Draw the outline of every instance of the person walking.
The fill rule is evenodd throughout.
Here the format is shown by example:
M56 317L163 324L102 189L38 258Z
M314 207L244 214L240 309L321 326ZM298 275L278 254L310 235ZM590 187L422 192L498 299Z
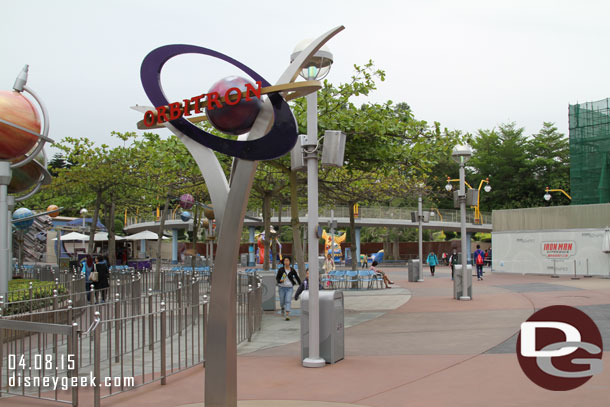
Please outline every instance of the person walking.
M480 245L476 245L477 250L473 253L474 262L476 266L477 273L477 277L478 281L484 280L483 279L483 267L485 259L485 253L480 249Z
M451 276L452 280L454 279L455 267L456 264L458 264L458 256L457 249L454 248L449 258L449 263L451 267Z
M426 262L429 264L431 274L433 277L435 272L435 268L439 263L438 258L434 251L433 251L428 254Z
M87 301L90 301L90 297L91 285L94 284L96 285L98 283L91 280L90 277L94 267L94 263L93 259L91 255L87 254L83 259L81 263L81 274L85 276L85 282L87 294Z
M98 281L95 285L95 298L97 303L99 300L99 294L101 291L102 302L105 302L107 295L109 287L109 269L107 259L105 256L98 256L95 260L94 270L98 272Z
M291 258L286 255L283 259L283 265L278 270L276 276L276 280L278 287L282 317L283 315L286 321L290 320L291 301L292 299L293 287L302 283L296 271L291 265Z

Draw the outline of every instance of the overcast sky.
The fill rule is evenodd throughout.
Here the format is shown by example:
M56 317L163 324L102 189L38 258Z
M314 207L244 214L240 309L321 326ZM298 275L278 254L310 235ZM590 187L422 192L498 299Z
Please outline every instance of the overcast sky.
M134 104L150 104L142 89L139 76L140 64L148 52L161 45L181 43L203 46L232 56L274 83L287 66L294 47L301 39L315 37L340 24L347 28L328 43L336 61L328 78L333 84L348 81L354 64L364 64L371 58L388 76L371 98L374 102L408 102L418 119L440 122L443 127L471 132L515 120L529 135L540 129L543 121L555 122L561 132L568 134L568 104L610 98L610 54L608 50L610 6L609 1L450 1L381 1L340 0L320 1L228 1L90 1L3 1L0 28L0 89L10 89L23 64L30 64L29 84L46 102L50 115L51 139L86 136L99 143L110 142L110 131L133 131L141 115L128 108ZM162 74L163 87L171 101L202 94L219 78L238 73L231 66L203 56L182 56L169 61Z

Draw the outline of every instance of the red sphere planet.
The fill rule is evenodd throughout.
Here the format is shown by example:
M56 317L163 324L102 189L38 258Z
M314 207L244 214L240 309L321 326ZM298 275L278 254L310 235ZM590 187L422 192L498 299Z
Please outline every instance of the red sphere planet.
M262 104L261 100L251 94L248 101L246 97L241 97L236 104L230 104L222 101L222 108L212 104L212 108L206 107L206 114L211 124L218 130L226 134L233 135L238 135L246 133L250 130L256 119L260 111ZM227 93L232 96L237 100L241 92L245 91L247 83L254 85L246 79L235 76L231 76L222 79L215 83L210 89L208 93L215 92L219 94L220 98L224 98ZM230 103L234 103L233 99Z
M25 128L39 134L41 128L40 119L37 111L29 100L20 93L12 91L0 91L0 118ZM31 150L38 140L38 137L27 132L1 122L0 125L0 159L11 159L22 155Z

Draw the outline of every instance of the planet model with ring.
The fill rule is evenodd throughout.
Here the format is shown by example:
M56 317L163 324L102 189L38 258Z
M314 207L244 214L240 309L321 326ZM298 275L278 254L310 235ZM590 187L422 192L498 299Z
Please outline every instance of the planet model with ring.
M29 220L17 221L20 219L29 217L33 216L33 212L27 208L20 208L15 210L12 217L14 221L13 224L15 228L22 231L26 230L32 226L34 220L33 218L27 219Z
M182 211L180 215L181 220L185 222L188 222L192 217L191 213L188 211Z
M52 212L47 215L53 218L58 216L59 214L59 210L58 212L59 207L57 205L51 204L53 205L49 205L46 210L48 212Z
M0 119L4 120L0 122L0 159L11 159L25 154L32 149L38 140L37 136L29 132L6 123L6 121L35 133L40 133L41 127L40 118L38 112L30 101L19 92L11 91L0 91Z
M194 204L194 198L191 194L187 193L186 193L182 195L181 195L179 200L180 202L180 207L187 210L191 208Z
M296 121L289 106L280 94L288 89L277 89L267 95L273 112L273 121L270 129L262 136L256 139L240 140L233 140L213 135L194 125L184 117L185 110L190 111L190 105L197 106L201 104L192 105L192 99L186 99L189 109L184 109L179 102L170 104L161 87L161 71L166 62L176 56L186 54L202 54L228 62L248 76L261 88L271 88L271 84L253 70L233 58L210 49L186 44L174 44L160 47L150 52L143 60L140 71L140 75L143 87L156 112L148 109L144 114L144 124L148 127L168 121L171 125L172 131L178 131L200 144L217 152L249 161L268 160L280 157L290 151L296 143L298 135ZM294 84L285 84L292 89ZM206 102L211 103L211 99ZM169 116L167 111L169 106Z
M231 76L222 79L213 84L209 91L209 94L216 93L222 95L227 95L223 103L217 103L218 106L212 103L208 103L206 107L206 113L209 121L216 129L226 134L233 135L240 135L248 132L254 123L261 109L262 103L259 98L247 96L243 99L241 94L247 90L246 84L255 85L246 79L238 76Z
M12 170L12 175L10 183L8 186L8 194L18 194L26 191L38 183L43 175L43 185L50 183L51 177L46 168L46 158L43 151L38 156L28 163ZM11 160L14 164L25 159L25 156L21 156Z

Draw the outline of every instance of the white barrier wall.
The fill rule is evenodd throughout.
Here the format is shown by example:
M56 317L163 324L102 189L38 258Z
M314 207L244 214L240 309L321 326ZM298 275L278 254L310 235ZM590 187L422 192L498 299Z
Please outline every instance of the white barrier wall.
M553 274L554 270L559 275L573 275L576 267L576 273L581 276L587 274L587 266L589 275L610 276L610 254L602 253L602 242L604 234L604 229L567 229L565 230L516 231L492 232L492 271L523 274L527 273L546 274Z

